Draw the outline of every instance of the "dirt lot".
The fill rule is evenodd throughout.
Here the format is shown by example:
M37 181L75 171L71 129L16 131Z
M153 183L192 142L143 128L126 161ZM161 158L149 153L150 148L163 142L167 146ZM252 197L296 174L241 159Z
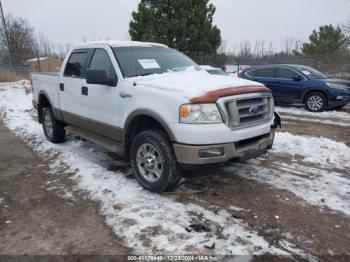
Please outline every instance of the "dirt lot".
M127 165L120 157L106 153L102 148L70 135L65 144L56 146L46 143L39 126L34 120L35 115L30 106L30 94L24 94L22 86L10 91L11 85L0 87L0 109L2 117L0 128L0 184L0 254L171 254L254 255L269 254L295 257L311 260L316 257L332 261L346 261L350 250L350 106L341 111L313 114L297 108L277 107L283 118L283 129L277 134L275 148L265 157L245 163L219 167L184 171L184 184L175 192L158 195L148 193L138 186ZM21 103L10 101L13 94Z

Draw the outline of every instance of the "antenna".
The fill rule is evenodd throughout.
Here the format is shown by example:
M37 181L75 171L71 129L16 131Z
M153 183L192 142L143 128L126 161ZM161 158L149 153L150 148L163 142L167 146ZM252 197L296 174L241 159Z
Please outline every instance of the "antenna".
M8 31L7 29L6 22L4 14L2 5L1 0L0 1L0 12L1 18L4 28L6 40L9 54L9 58L10 68L12 68L12 63L11 48L10 44Z

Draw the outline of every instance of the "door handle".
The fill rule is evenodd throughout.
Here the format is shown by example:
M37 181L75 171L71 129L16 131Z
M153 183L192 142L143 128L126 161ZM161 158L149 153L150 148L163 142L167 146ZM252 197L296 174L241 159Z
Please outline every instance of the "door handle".
M82 95L87 96L88 94L88 87L84 86L83 86L81 91Z
M64 84L62 83L60 83L59 86L60 91L64 91Z
M120 97L123 98L130 98L133 96L131 94L124 92L120 92Z

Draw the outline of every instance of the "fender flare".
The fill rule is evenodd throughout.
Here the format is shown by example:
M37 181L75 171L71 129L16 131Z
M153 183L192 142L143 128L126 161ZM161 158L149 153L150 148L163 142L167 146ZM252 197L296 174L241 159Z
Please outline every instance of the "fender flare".
M50 98L46 91L42 90L38 92L38 111L39 123L40 121L40 107L41 109L40 102L40 97L43 96L46 98L53 112L55 119L62 121L63 121L63 118L61 112L57 108L53 107L53 103L52 103Z
M129 114L129 115L125 122L123 130L123 138L125 138L125 137L129 130L128 130L130 125L135 118L139 116L146 116L150 117L154 119L161 125L168 135L170 139L172 142L175 141L175 137L173 132L167 123L160 114L151 110L147 109L138 109Z

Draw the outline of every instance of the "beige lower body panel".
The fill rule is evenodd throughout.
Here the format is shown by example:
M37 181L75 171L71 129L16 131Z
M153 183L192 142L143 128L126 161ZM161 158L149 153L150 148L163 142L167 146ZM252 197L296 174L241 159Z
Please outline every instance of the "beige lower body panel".
M250 143L249 142L242 146L236 147L234 142L231 143L214 145L197 146L178 144L173 144L173 146L178 163L183 164L196 165L211 164L227 162L233 159L247 159L256 157L265 153L267 149L273 145L275 134L275 130L273 130L269 135L258 140ZM215 148L220 147L224 149L224 154L218 157L200 158L199 155L199 150L206 149Z

